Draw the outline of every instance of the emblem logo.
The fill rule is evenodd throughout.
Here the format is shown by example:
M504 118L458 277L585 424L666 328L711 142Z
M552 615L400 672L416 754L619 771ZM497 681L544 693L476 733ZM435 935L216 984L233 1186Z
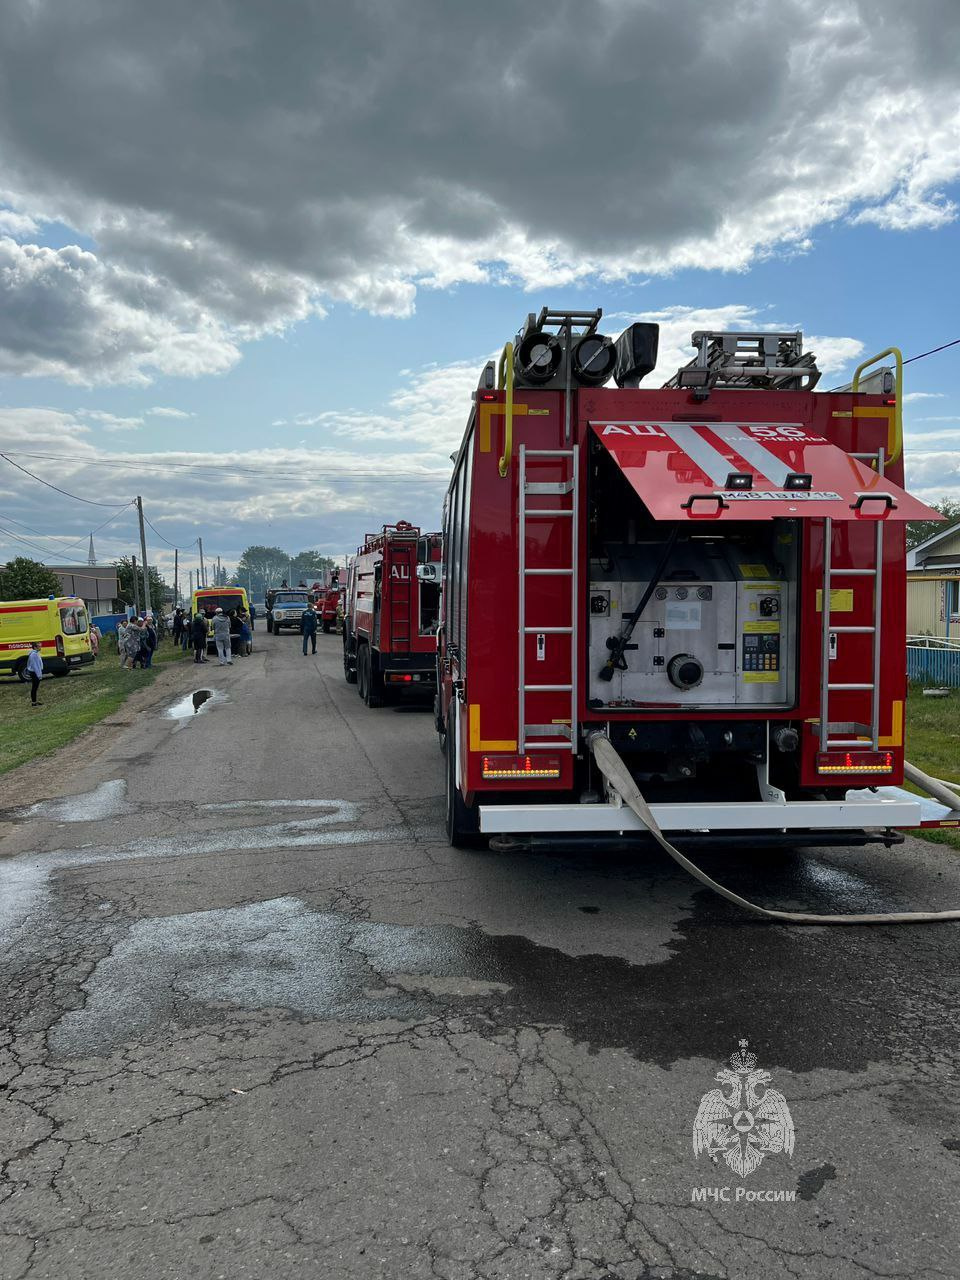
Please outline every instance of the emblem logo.
M722 1086L703 1094L693 1128L693 1145L695 1157L705 1152L716 1165L721 1156L730 1169L743 1178L754 1172L769 1153L792 1155L795 1136L794 1124L784 1097L779 1091L766 1087L772 1081L769 1073L757 1067L757 1056L748 1051L748 1040L740 1039L738 1051L729 1058L730 1069L722 1068L714 1077Z

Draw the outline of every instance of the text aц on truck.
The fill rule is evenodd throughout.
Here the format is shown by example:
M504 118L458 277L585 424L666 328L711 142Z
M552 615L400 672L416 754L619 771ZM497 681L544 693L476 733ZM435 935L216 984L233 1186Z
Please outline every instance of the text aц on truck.
M484 836L643 837L646 828L597 765L614 748L662 828L678 838L828 844L900 841L898 829L922 824L921 801L902 791L905 693L905 522L937 515L903 490L900 370L881 369L874 380L837 393L814 393L820 374L799 333L693 333L694 358L658 390L639 389L657 360L658 326L633 323L614 341L599 332L600 312L555 312L544 308L482 373L443 509L443 613L439 635L437 726L446 745L448 835L457 844Z
M342 641L345 679L357 685L360 696L368 706L379 706L387 697L433 697L436 689L436 635L439 612L439 568L441 541L439 533L423 533L415 526L403 521L367 535L357 554L348 561L344 592Z

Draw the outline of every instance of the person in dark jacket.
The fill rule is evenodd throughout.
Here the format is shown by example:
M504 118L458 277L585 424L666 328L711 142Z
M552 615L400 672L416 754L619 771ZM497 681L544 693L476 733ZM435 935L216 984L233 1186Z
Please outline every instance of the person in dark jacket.
M245 651L242 641L243 624L238 612L232 609L229 613L231 650L232 655L241 656Z
M206 616L199 609L193 618L191 626L191 636L194 653L194 663L207 662L206 655L208 626Z
M147 619L144 621L141 648L141 664L145 669L152 667L152 658L158 644L158 633L153 619Z
M312 653L317 654L317 613L309 603L303 610L300 622L303 639L302 655L307 656L308 639L312 641Z
M177 607L174 612L172 630L172 642L175 648L180 644L184 626L184 614L182 608Z

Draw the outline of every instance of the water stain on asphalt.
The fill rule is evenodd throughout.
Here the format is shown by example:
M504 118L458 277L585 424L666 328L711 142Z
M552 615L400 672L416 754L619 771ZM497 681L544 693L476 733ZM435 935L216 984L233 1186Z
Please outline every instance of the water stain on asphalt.
M125 800L126 784L123 779L105 781L90 792L38 802L28 807L14 811L13 817L68 823L97 821L119 815L127 811Z
M571 955L520 936L489 935L476 927L398 925L356 920L336 912L313 910L298 899L286 897L246 906L140 921L98 966L86 984L86 1007L64 1015L51 1042L60 1054L98 1053L170 1020L199 1023L224 1016L224 1008L285 1008L300 1016L355 1022L454 1016L487 1034L520 1025L555 1026L593 1051L616 1047L667 1069L681 1059L723 1057L745 1035L765 1067L807 1072L831 1067L848 1072L897 1059L903 1025L881 993L891 981L913 983L921 994L911 1040L950 1053L957 1032L944 989L929 979L924 990L918 964L890 931L818 935L815 949L798 944L796 931L747 923L741 915L704 893L697 896L694 917L680 919L665 963L636 965L610 955ZM820 1008L816 1037L797 1009ZM864 972L877 983L878 999L874 1008Z

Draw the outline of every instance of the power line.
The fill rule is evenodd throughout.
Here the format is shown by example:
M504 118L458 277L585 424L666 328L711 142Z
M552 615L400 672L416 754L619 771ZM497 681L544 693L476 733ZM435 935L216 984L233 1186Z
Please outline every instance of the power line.
M960 344L960 338L958 338L903 361L904 365L908 364L925 357L954 346Z
M220 475L254 475L263 479L265 474L274 479L304 480L311 483L359 478L376 480L381 483L388 482L409 483L416 480L447 482L448 476L438 471L399 470L394 467L388 475L379 470L360 470L352 468L340 470L328 469L324 475L311 475L302 471L292 472L264 471L264 467L230 467L213 464L166 462L162 463L126 462L101 459L87 460L75 455L60 455L20 451L15 451L18 456L80 463L84 467L166 471L172 468L189 471L210 472ZM0 455L10 460L6 453Z
M0 457L22 472L48 487L72 499L101 507L113 507L114 503L97 502L66 491L34 474L24 467L14 461L5 453L0 453ZM75 457L76 462L83 460Z
M186 547L181 547L172 542L159 532L147 517L144 514L144 521L158 538L174 549L185 553L197 545L198 539L194 539L193 542Z
M0 534L32 550L41 552L44 555L49 555L50 547L43 547L36 543L0 526Z
M914 362L939 352L960 344L960 338L958 338L921 353L902 361L903 366ZM828 389L830 392L842 390L840 386Z

